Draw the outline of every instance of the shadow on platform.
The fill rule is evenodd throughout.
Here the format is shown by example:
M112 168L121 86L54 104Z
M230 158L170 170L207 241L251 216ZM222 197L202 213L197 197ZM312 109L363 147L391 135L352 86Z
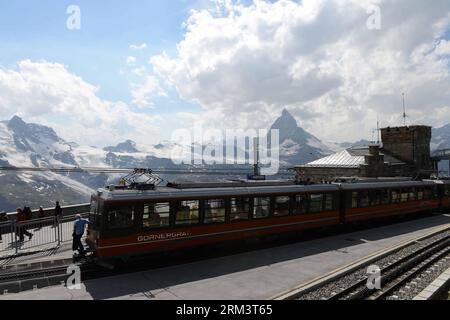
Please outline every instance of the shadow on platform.
M171 287L218 277L225 277L223 281L226 282L226 276L232 274L260 268L262 279L265 267L272 265L283 263L328 252L338 251L345 254L352 248L359 245L399 236L428 228L436 227L450 222L450 216L446 215L404 222L400 224L387 225L371 229L336 235L324 238L304 241L300 242L227 256L192 262L185 264L172 266L131 274L119 275L115 277L94 280L84 283L87 292L94 299L99 300L145 293L146 296L154 294L165 294L169 298L178 298L169 291ZM303 269L298 272L308 273L307 269ZM317 273L321 270L314 270L310 273ZM221 292L227 289L220 288Z

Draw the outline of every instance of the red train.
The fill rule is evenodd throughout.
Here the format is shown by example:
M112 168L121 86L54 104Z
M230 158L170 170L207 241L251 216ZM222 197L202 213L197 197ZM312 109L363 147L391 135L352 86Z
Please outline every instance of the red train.
M96 257L103 259L121 259L144 254L170 251L231 241L300 231L310 229L341 225L354 222L372 220L384 217L442 210L450 207L450 181L403 181L330 184L326 185L297 185L291 182L269 182L237 181L239 182L204 184L170 184L166 187L158 187L148 190L120 187L101 189L92 198L90 220L87 242L94 251Z

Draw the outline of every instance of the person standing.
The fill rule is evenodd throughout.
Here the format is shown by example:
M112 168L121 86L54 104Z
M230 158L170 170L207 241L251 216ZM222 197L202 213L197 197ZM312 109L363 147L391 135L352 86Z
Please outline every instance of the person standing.
M54 211L55 219L55 223L54 227L56 227L57 223L59 222L61 218L63 213L59 201L56 201L56 205Z
M20 242L23 242L24 240L24 235L28 235L30 241L33 236L33 234L27 231L24 225L23 224L27 221L27 217L25 212L20 208L18 208L17 211L17 218L16 218L18 226L17 227L17 233L19 236Z
M23 210L24 213L26 217L26 220L32 220L33 216L32 218L32 211L30 207L25 206Z
M42 206L40 206L38 212L38 219L41 220L45 218L45 212ZM42 220L39 224L39 229L42 229L43 225L43 224Z
M73 251L78 251L80 255L84 255L85 254L85 250L81 240L84 234L86 225L90 222L86 219L82 219L81 215L77 213L76 218L76 219L74 223L73 235L73 242L72 247Z
M41 219L45 218L45 212L42 206L40 206L38 212L38 218Z
M0 212L0 243L2 243L2 235L4 232L6 228L6 222L8 222L7 212Z

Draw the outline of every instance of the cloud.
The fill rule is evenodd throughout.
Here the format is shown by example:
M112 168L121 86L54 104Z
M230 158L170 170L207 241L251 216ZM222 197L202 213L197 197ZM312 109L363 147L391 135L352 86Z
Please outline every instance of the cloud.
M450 41L442 40L441 40L437 46L436 49L436 54L441 55L450 55Z
M128 56L126 60L126 64L129 66L131 66L135 64L137 60L137 58L133 56Z
M130 49L137 50L143 50L147 48L147 44L145 43L141 43L143 44L136 45L132 44L131 46L130 44Z
M80 77L70 72L67 67L61 64L42 61L23 60L19 62L17 68L0 68L0 118L9 118L16 114L24 117L28 121L32 121L53 126L64 139L75 141L82 144L103 145L114 143L130 138L142 141L153 137L158 130L158 126L153 125L161 118L136 112L123 102L114 102L102 99L97 94L99 88L86 82Z
M441 117L450 104L450 94L448 60L449 45L445 35L450 24L450 2L446 0L435 0L432 6L421 0L306 0L299 2L284 0L273 2L259 0L249 5L224 0L215 2L216 8L193 10L185 24L184 39L177 44L177 52L175 56L162 53L149 59L156 73L177 90L183 99L200 104L207 114L216 115L209 122L214 126L218 125L230 127L267 127L285 106L290 108L303 127L328 140L345 140L371 137L378 115L384 125L401 124L401 92L408 93L408 112L413 122L438 125L448 122L448 117ZM372 14L366 10L372 5L379 6L381 14L381 30L368 30L367 21Z
M131 84L132 90L133 103L137 106L141 108L147 107L151 107L153 104L151 100L151 96L167 96L166 92L162 89L157 78L151 75L147 75L143 83L141 84Z

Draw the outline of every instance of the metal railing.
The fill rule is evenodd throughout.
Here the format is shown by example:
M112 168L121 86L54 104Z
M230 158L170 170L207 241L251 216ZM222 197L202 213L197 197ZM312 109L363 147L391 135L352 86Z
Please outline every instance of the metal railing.
M42 250L57 248L63 244L72 241L73 225L77 216L73 215L58 218L51 217L21 222L12 221L0 223L0 232L1 236L0 247L0 255L4 254L9 255L17 255L23 251ZM89 213L84 213L81 217L86 218Z
M90 206L89 202L84 204L80 204L67 206L63 206L62 208L63 216L72 216L76 214L82 214L89 211L90 210ZM43 208L45 216L49 217L53 217L55 214L55 208ZM18 213L14 212L10 212L12 213L7 213L9 220L15 220ZM32 219L37 219L38 217L38 210L32 210Z
M450 149L444 149L440 150L436 150L432 155L432 158L445 160L446 159L450 158Z

